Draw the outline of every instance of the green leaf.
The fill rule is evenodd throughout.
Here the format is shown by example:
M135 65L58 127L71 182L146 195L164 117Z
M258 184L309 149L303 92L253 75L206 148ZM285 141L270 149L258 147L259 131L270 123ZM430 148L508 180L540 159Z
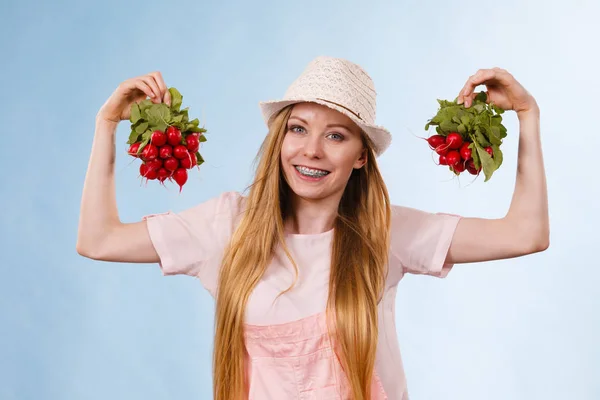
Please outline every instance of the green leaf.
M497 169L502 165L503 161L503 154L499 146L497 145L492 145L493 155L493 159L496 165L496 169Z
M151 107L147 111L149 123L153 130L159 130L164 131L167 127L171 118L171 112L167 105L163 103L158 103L160 104L155 104Z
M481 161L478 154L476 145L473 143L472 142L469 146L469 147L471 150L471 154L475 168L477 169L481 168Z
M484 112L486 108L486 105L484 104L476 104L472 107L476 112L480 113Z
M197 126L191 125L193 124L188 124L186 127L185 131L192 132L201 133L206 132L206 130Z
M143 99L139 104L139 106L143 117L143 112L153 105L154 103L149 99Z
M139 106L137 103L133 103L131 107L130 114L130 121L133 125L134 124L140 120L141 116L141 114Z
M495 104L491 104L492 109L498 114L502 114L506 111L505 110L501 108L496 106Z
M151 136L153 132L152 130L148 130L142 134L142 140L139 149L140 154L141 152L146 145L150 142Z
M472 117L469 116L469 115L462 113L464 114L460 117L460 121L463 125L467 126L471 125L472 121Z
M493 115L490 122L492 126L500 126L502 122L502 116L498 115Z
M204 160L200 153L198 151L196 154L197 161L197 165L201 165L204 161Z
M487 100L487 95L484 91L480 91L476 96L474 100L477 101L479 101L485 103Z
M199 126L199 119L197 118L193 119L195 120L190 121L190 123L196 126Z
M466 133L467 129L464 124L461 123L457 128L458 132L464 135Z
M484 182L486 182L490 179L494 172L497 168L496 164L490 155L485 150L485 149L477 145L476 146L477 152L480 159L482 168L485 176Z
M187 123L189 120L189 107L187 107L180 111L180 112L183 117L183 122Z
M199 138L199 142L206 142L207 140L205 136L204 135L200 135Z
M500 129L498 126L492 126L490 127L491 131L491 134L489 135L490 143L494 145L498 145L502 144L502 141L500 137L501 134Z
M179 111L180 107L182 103L182 98L183 98L181 94L176 88L172 87L168 89L170 94L171 100L171 110L174 110Z
M127 144L132 144L137 142L140 135L139 133L134 130L132 130L130 134L129 138L127 142Z
M458 124L454 123L450 120L445 119L440 123L440 127L443 131L448 133L451 132L457 131L458 127Z
M487 147L491 145L479 128L476 128L474 132L475 139L474 142L476 142L482 147Z
M135 128L135 130L138 134L142 134L143 133L147 130L149 125L147 121L146 123L145 121L141 123Z

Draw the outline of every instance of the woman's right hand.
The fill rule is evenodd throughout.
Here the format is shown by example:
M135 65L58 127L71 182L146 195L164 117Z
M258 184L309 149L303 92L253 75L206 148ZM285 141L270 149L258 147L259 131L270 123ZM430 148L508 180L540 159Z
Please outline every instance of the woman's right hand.
M97 115L97 119L101 119L107 121L118 122L129 119L131 106L134 102L138 103L148 97L155 103L165 102L169 106L171 101L170 94L160 72L156 71L145 75L129 79L121 83L111 95L100 109Z

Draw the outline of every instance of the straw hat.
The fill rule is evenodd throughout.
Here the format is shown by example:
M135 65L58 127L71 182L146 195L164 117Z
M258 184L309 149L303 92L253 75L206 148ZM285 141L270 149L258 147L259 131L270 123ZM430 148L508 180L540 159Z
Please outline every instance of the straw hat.
M259 103L265 123L269 126L274 116L283 108L291 104L303 102L311 102L318 103L345 114L357 124L371 139L375 146L374 150L377 156L381 155L389 146L391 142L391 135L387 128L375 125L376 111L376 93L373 81L363 68L356 64L344 59L324 56L319 56L310 62L303 72L288 88L283 99L263 102Z

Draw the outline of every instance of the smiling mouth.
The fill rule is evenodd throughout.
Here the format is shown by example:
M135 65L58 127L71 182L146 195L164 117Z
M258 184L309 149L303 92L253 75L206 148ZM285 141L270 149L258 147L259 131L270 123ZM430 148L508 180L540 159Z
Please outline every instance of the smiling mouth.
M295 168L299 173L305 176L310 177L316 178L321 177L328 175L330 171L315 169L310 168L302 166L297 166L296 164Z

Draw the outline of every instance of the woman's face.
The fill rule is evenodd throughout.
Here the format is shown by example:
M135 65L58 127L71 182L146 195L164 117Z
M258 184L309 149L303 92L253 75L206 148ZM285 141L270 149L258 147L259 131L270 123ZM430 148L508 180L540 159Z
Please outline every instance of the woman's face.
M295 105L289 118L281 151L281 160L283 172L289 186L296 195L307 200L321 200L335 196L340 200L353 169L361 168L366 162L366 151L363 146L360 128L347 116L320 104L312 103L300 103Z

